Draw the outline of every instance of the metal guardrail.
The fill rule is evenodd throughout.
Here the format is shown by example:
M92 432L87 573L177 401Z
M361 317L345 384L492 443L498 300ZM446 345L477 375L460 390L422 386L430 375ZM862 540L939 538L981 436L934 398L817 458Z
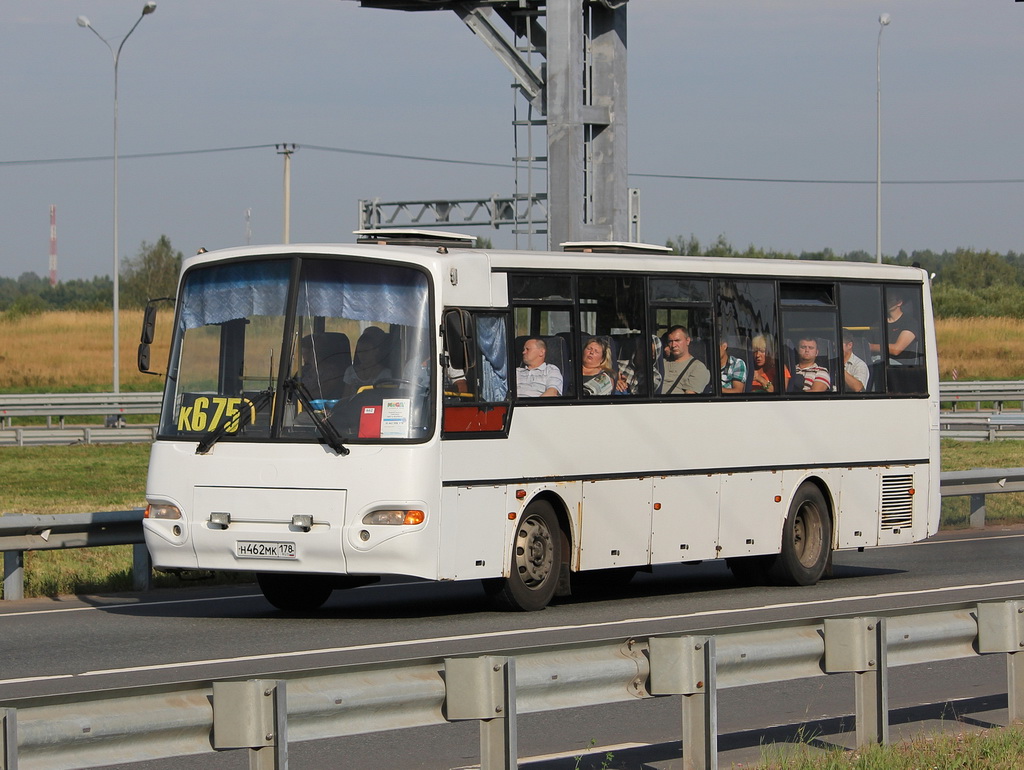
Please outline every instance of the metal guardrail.
M88 415L113 417L116 424L126 415L138 415L159 414L162 396L162 392L124 392L118 393L7 394L0 394L0 427L10 428L14 417L46 417L48 428L55 417L62 427L66 417Z
M234 749L248 751L251 769L287 769L289 743L470 720L479 722L481 770L516 768L517 716L526 714L679 695L683 768L718 768L717 695L722 689L853 672L857 747L888 742L888 671L894 667L999 654L1007 655L1008 721L1024 717L1024 598L901 609L876 615L754 624L693 634L622 638L514 650L502 655L451 658L435 657L290 672L275 679L197 681L8 700L0 704L0 768L28 770L75 768L203 754Z
M133 590L148 591L151 585L152 565L144 540L142 526L143 508L123 511L40 515L0 513L0 549L3 553L3 600L16 600L24 598L24 552L31 550L49 550L117 545L133 545Z
M154 425L129 425L121 427L81 426L54 428L56 427L14 427L0 430L0 446L29 446L91 444L152 443L156 438L158 427Z
M945 472L941 473L940 492L941 497L970 496L970 526L977 528L984 527L986 514L986 495L997 493L1024 492L1024 468L1010 468L1008 469L977 469L953 472Z
M954 412L963 411L964 405L970 405L972 411L981 412L983 403L991 403L991 411L998 413L1004 411L1006 402L1016 404L1014 411L1019 413L1024 411L1024 381L950 381L940 383L940 404L949 404L949 409Z

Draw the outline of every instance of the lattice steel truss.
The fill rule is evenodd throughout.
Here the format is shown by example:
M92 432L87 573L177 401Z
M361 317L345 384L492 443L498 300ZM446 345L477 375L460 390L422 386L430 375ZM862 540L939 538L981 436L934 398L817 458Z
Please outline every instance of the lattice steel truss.
M452 201L412 201L383 203L378 200L360 200L360 228L403 224L402 216L410 216L409 224L510 225L527 238L546 233L551 248L565 241L631 239L630 193L627 184L626 75L626 0L357 0L365 7L410 11L445 10L454 12L491 50L512 73L518 94L513 122L515 133L515 192L511 197ZM450 218L468 210L462 221ZM430 215L438 217L432 224L424 219Z

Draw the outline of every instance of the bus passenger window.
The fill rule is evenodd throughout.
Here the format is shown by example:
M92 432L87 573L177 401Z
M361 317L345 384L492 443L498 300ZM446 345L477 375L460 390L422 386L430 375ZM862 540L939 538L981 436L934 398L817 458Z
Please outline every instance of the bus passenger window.
M888 391L894 393L925 393L927 388L921 314L921 294L919 288L889 285L885 288L887 337L887 381Z
M840 288L840 322L842 338L842 368L841 377L844 393L857 395L863 393L880 392L884 390L884 363L881 348L884 331L882 327L884 314L882 288L879 284L854 283L841 283Z
M578 277L578 326L580 334L582 396L631 396L645 393L647 367L646 346L643 342L643 321L645 313L644 282L634 277L589 274Z
M514 346L510 352L510 357L515 367L516 393L518 398L555 397L566 397L575 395L575 385L576 357L578 353L570 343L572 336L572 312L568 307L558 304L552 305L520 306L514 307L515 329Z
M721 382L722 393L778 393L783 389L779 375L777 341L778 332L776 291L773 282L758 280L750 281L720 278L715 281L720 355Z

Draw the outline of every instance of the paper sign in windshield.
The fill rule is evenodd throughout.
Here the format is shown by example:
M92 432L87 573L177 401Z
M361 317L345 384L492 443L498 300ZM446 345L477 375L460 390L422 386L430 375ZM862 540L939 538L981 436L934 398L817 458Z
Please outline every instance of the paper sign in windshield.
M409 438L411 399L405 398L396 398L394 399L385 399L382 405L381 426L380 438Z

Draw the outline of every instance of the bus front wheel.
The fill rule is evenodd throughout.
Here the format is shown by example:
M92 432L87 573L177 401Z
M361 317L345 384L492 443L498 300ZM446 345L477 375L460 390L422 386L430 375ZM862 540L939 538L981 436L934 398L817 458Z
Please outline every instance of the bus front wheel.
M831 522L827 505L819 487L809 483L799 488L793 500L784 526L781 549L770 569L770 575L774 583L785 585L813 585L819 580L826 568L831 548Z
M257 580L264 597L277 609L293 612L307 612L319 609L330 598L333 588L326 576L313 574L287 573L257 573Z
M503 608L522 611L533 611L542 609L550 603L557 586L562 562L561 532L555 510L549 501L537 500L529 504L521 516L515 531L509 577L491 583L495 600Z

